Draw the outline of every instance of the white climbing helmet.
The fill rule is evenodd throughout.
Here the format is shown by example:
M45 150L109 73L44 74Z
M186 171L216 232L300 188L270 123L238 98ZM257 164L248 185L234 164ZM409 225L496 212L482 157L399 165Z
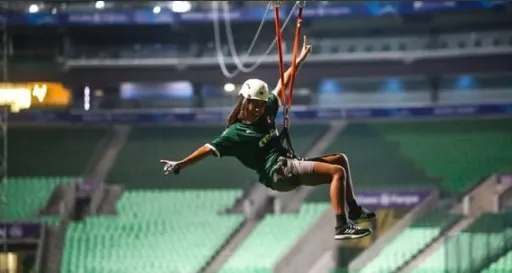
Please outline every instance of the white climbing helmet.
M248 79L248 80L244 82L239 92L245 99L254 99L259 100L268 101L269 95L269 91L268 86L264 81L257 79Z

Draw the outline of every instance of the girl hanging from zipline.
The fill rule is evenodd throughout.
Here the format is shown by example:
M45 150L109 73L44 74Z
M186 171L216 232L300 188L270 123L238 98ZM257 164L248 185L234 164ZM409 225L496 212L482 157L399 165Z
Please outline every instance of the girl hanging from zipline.
M282 104L283 93L296 71L308 56L312 48L304 37L303 46L295 66L290 67L278 82L273 91L269 92L268 86L264 81L257 79L250 79L243 83L238 95L236 104L230 114L224 132L217 138L201 147L185 158L179 161L160 160L164 165L164 174L178 173L184 169L211 155L219 157L235 157L246 167L257 172L260 183L273 190L281 192L290 191L300 186L316 186L324 184L330 184L330 194L331 204L336 216L335 239L340 240L361 238L371 234L371 229L360 227L354 223L375 218L375 213L369 212L357 204L354 193L347 156L340 153L325 155L316 158L304 159L297 158L283 144L276 127L275 120L279 108ZM348 204L348 216L345 211L345 204Z

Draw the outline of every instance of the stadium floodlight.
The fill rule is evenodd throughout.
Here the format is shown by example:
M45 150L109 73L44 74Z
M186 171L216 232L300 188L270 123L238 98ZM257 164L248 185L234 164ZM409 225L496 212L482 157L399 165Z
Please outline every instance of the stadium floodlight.
M153 9L153 13L156 14L160 13L161 11L161 7L159 6L155 6Z
M225 93L226 92L233 92L235 89L236 88L234 84L230 83L226 83L224 86Z
M35 13L39 12L39 6L35 4L31 4L29 7L29 13Z
M105 2L103 1L96 1L95 4L95 8L99 9L103 9L105 6Z
M192 4L189 2L191 1L172 1L171 5L170 7L173 12L180 13L185 13L190 11L192 7Z

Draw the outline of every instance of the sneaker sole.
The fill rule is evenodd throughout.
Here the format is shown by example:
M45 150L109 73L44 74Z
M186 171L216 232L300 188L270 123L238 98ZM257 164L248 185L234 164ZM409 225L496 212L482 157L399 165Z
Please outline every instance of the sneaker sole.
M334 236L335 240L342 240L357 239L365 237L371 234L372 232L370 231L368 232L363 234L355 235L345 234L347 235L336 235Z

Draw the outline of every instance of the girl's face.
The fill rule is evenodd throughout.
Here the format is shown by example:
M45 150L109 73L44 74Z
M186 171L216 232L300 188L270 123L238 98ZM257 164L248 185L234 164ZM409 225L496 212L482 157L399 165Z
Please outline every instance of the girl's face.
M266 104L266 102L261 100L248 99L246 103L244 111L245 113L245 119L249 122L254 122L258 120L264 113Z

